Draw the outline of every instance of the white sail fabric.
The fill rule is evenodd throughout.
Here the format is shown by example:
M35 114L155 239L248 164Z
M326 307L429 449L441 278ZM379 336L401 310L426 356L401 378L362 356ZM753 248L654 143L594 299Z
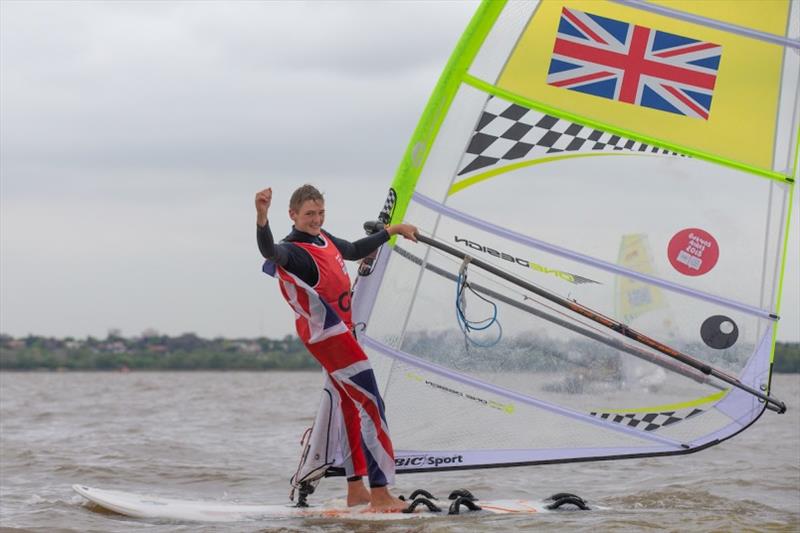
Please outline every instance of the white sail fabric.
M370 272L359 279L354 300L355 321L367 324L359 338L370 356L383 394L399 472L689 453L730 438L761 416L767 403L746 388L768 395L791 194L797 173L797 149L800 10L796 1L743 4L721 0L689 6L693 11L673 11L667 2L650 2L664 9L645 9L636 2L486 2L480 8L449 63L402 161L382 214L384 221L414 223L424 234L520 279L619 322L699 362L695 367L534 294L494 274L468 265L469 279L475 292L496 304L501 331L493 327L465 336L456 319L456 280L463 261L428 245L401 240L384 246ZM493 314L490 304L469 293L467 314L478 320ZM647 244L640 262L627 257L620 245L632 236ZM619 304L623 287L629 305Z

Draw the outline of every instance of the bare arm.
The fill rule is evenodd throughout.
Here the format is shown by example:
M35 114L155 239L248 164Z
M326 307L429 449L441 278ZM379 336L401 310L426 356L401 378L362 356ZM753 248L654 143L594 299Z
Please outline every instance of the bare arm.
M393 224L385 228L390 236L396 235L400 235L409 240L413 242L417 242L416 234L418 230L414 225L410 224L400 223L402 224Z

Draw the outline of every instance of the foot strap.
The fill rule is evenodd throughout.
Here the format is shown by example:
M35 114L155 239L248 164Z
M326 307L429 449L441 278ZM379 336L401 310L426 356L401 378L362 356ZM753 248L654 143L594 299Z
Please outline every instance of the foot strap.
M550 501L554 502L544 507L549 510L555 510L567 504L573 505L581 510L590 510L590 509L584 499L574 494L568 493L557 493L546 499L545 501Z
M441 508L440 508L429 499L423 496L419 496L412 501L407 508L402 511L404 513L413 513L418 506L423 505L427 507L428 511L433 512L441 512Z

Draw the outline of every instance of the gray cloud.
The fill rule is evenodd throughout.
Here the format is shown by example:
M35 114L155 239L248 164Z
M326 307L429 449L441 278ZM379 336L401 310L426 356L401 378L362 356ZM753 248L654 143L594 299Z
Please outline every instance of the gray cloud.
M359 237L361 222L376 215L403 152L437 78L477 4L459 2L27 2L0 2L0 245L0 330L13 334L102 335L113 326L133 335L150 326L174 334L192 330L202 335L281 336L292 331L291 316L259 270L260 258L255 247L252 195L269 184L275 188L275 230L279 235L290 228L282 207L296 184L311 180L327 192L329 212L328 229L347 238ZM797 286L788 283L784 311L797 317ZM797 339L797 327L781 330Z

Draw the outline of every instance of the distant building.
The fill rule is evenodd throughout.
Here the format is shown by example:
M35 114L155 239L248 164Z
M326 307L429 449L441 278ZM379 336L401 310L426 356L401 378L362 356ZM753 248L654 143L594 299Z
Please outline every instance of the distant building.
M120 341L116 341L114 342L108 343L103 346L104 350L102 351L113 353L126 353L127 349L126 345Z
M237 350L243 353L250 353L252 354L261 352L261 347L259 343L250 341L237 341L233 344L236 346Z

